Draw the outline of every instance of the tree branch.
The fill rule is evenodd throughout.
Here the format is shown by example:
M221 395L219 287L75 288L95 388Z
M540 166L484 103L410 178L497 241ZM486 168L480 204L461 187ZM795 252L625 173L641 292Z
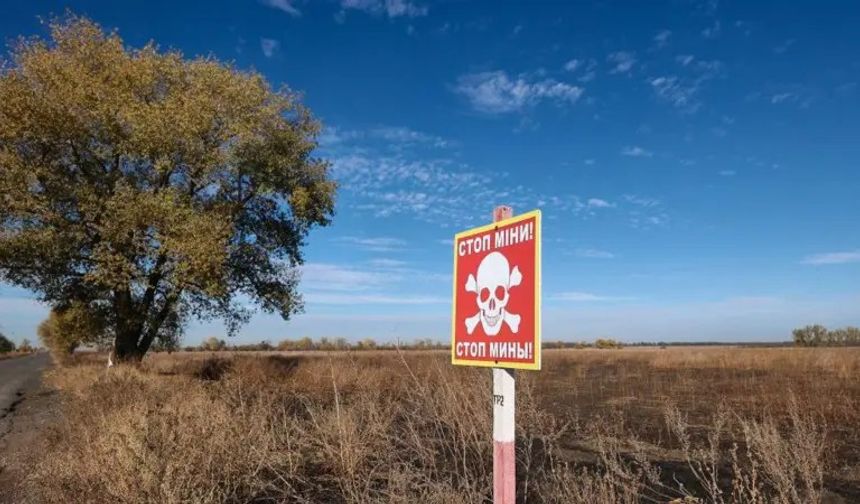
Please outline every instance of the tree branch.
M141 339L137 348L138 352L142 355L146 353L157 335L160 328L172 311L181 294L181 290L177 289L165 297L164 303L159 311L152 320L149 321L148 327L146 332Z

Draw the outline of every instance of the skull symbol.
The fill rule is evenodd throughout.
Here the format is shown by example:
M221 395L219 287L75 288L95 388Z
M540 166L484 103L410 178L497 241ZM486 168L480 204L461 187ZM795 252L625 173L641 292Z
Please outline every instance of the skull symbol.
M500 332L503 322L508 325L513 333L517 333L521 316L508 312L506 308L510 298L509 289L520 284L522 280L522 276L517 266L512 271L506 257L498 252L492 252L483 258L478 268L477 279L473 275L469 274L465 287L467 291L478 294L476 301L479 311L473 316L466 319L467 334L472 334L479 321L484 331L487 336L495 336Z

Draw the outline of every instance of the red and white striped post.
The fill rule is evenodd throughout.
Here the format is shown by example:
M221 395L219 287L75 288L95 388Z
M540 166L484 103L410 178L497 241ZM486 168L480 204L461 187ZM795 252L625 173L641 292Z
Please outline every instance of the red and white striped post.
M493 499L495 504L516 504L516 464L515 441L515 371L511 369L493 368ZM496 222L513 217L513 209L508 206L499 206L493 209L493 221Z

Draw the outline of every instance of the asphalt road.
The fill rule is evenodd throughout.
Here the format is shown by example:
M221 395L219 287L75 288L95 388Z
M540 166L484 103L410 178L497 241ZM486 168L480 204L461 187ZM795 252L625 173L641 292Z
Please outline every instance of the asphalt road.
M18 504L24 502L33 502L27 495L22 483L28 468L27 458L41 452L45 443L42 433L45 425L54 420L53 393L44 389L41 382L42 372L52 364L49 354L41 353L22 357L0 360L0 504Z
M22 357L0 360L0 427L2 427L4 419L12 413L15 409L28 395L36 393L40 388L42 372L50 365L50 357L48 353L44 352Z

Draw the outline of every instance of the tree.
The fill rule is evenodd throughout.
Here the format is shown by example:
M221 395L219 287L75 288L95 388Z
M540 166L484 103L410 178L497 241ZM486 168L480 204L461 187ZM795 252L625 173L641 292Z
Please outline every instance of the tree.
M15 351L16 348L14 343L4 335L0 332L0 353L6 353Z
M29 339L26 338L21 341L20 345L18 345L18 351L25 353L30 353L35 351L35 349Z
M116 361L140 360L156 339L176 342L188 318L222 318L232 334L249 317L250 311L235 301L238 296L252 300L263 310L287 318L301 310L297 271L305 238L312 227L328 225L333 213L335 185L328 176L328 163L313 156L320 126L289 90L273 91L260 74L243 72L210 58L185 59L177 51L161 52L153 42L140 49L127 49L116 33L105 33L93 21L72 16L50 23L51 40L22 39L11 50L11 62L0 69L0 280L32 290L57 311L78 305L105 322L103 333L90 335L96 341L112 341Z
M65 363L77 347L84 342L93 340L95 335L105 334L105 321L81 305L74 304L66 308L59 310L55 309L50 312L49 317L40 324L37 330L40 339L44 345L52 354L55 360L60 364Z
M860 345L860 328L850 326L841 330L843 333L843 340L845 345Z
M359 349L368 350L372 350L377 348L377 344L374 339L370 338L366 338L362 340L357 345Z
M815 324L817 325L809 325L803 328L793 330L793 339L796 346L821 346L828 340L828 330L823 326Z
M214 336L208 338L203 342L201 344L201 350L210 351L221 351L226 349L226 343L225 341Z

